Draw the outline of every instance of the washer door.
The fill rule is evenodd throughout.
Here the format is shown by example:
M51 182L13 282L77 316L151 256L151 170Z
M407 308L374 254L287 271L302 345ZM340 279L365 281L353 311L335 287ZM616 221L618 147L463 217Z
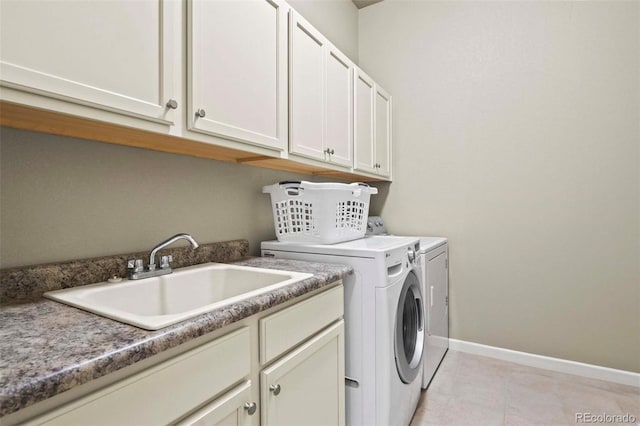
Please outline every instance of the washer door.
M424 339L424 326L422 293L419 279L412 270L407 276L403 284L398 303L396 313L395 336L395 356L397 369L401 380L405 383L409 383L413 382L420 372L423 351Z

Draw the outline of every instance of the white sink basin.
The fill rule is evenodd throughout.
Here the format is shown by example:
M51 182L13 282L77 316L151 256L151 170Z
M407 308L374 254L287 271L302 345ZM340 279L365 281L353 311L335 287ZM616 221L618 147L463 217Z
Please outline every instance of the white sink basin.
M132 325L149 330L155 330L248 298L310 278L311 274L223 264L209 263L180 269L168 275L138 280L125 280L120 283L110 283L106 282L44 293L45 297Z

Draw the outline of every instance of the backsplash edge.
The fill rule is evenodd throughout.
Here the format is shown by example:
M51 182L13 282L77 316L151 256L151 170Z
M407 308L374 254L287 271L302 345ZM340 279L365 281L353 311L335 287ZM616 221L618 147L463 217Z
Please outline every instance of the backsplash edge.
M149 252L138 252L62 262L0 269L0 304L7 304L40 297L48 291L80 286L105 281L115 275L121 277L127 277L127 260L140 258L148 261ZM172 268L179 268L203 263L214 262L225 263L249 256L249 241L244 239L202 244L195 251L189 247L166 248L160 251L162 255L169 254L173 256Z

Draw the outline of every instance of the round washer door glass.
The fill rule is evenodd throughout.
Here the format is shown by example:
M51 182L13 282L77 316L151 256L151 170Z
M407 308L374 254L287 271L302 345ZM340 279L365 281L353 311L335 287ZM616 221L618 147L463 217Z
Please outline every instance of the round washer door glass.
M402 288L399 299L396 313L395 336L395 354L397 370L401 379L404 383L412 383L419 373L423 354L424 334L424 326L422 294L419 280L413 271L407 275Z

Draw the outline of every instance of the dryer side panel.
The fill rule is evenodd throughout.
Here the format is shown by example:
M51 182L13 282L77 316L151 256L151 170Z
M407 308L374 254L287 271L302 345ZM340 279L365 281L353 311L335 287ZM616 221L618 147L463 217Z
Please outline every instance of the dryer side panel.
M424 366L423 388L427 387L438 367L448 348L449 344L448 299L448 251L446 245L425 254L424 270L425 274L425 293L427 301L426 306L427 330L425 344L426 348Z

